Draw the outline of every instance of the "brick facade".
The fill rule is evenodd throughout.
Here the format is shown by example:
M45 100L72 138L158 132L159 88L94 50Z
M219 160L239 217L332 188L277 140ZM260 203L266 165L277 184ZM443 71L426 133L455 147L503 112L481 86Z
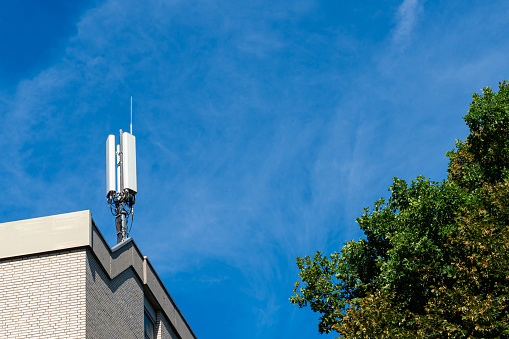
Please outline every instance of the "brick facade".
M167 322L163 315L162 317L162 312L157 312L156 329L156 338L159 339L179 339L179 338L172 329L170 325Z
M155 339L197 339L149 261L140 251L131 238L110 248L92 219L89 210L60 215L0 224L0 338L32 339L32 338L144 339L145 309L150 310L151 317L155 322Z
M112 280L109 279L102 268L91 253L87 252L86 259L87 263L86 268L86 328L87 338L110 338L114 339L137 338L144 339L144 294L142 285L132 269L128 268Z
M109 279L103 268L88 249L78 249L71 251L67 251L0 260L0 338L31 339L35 338L98 339L108 338L115 339L144 339L144 291L140 280L132 269L128 268L113 279ZM157 311L156 330L156 339L179 339L160 311Z
M75 250L56 253L30 256L4 260L0 260L0 338L70 338L85 338L86 328L85 324L86 310L86 257L85 250Z

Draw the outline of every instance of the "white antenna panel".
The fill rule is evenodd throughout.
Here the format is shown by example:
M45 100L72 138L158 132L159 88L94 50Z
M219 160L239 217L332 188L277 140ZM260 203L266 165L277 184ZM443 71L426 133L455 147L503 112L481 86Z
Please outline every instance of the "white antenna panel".
M116 192L116 166L117 168L115 153L115 135L109 135L106 141L106 172L107 176L106 181L107 196L112 192Z
M136 162L136 137L129 133L124 132L122 136L123 169L124 187L133 191L136 193L137 191L137 185Z
M119 193L122 189L121 187L121 183L120 166L117 164L120 164L120 145L116 145L116 152L117 158L116 156L117 170L117 190Z

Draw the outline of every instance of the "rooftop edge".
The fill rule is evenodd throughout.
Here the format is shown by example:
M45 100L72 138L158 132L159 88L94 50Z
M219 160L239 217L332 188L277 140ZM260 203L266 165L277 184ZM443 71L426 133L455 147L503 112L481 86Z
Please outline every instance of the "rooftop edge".
M149 298L156 302L156 307L162 311L169 322L183 339L196 339L195 335L149 261L140 251L134 241L130 238L112 248L109 246L93 220L89 210L3 223L0 223L0 260L15 257L26 256L75 248L88 247L111 279L131 267L143 284L145 290L149 292Z

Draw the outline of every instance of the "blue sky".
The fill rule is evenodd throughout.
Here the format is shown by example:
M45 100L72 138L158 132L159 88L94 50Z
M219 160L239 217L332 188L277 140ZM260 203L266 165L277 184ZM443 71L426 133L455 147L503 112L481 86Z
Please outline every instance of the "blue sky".
M4 190L0 198L0 222L88 209L111 245L115 245L114 222L105 200L105 137L129 129L129 97L133 96L134 132L137 138L138 192L132 236L151 261L199 338L330 338L317 335L317 315L288 303L296 278L295 256L340 250L343 242L361 237L354 218L386 193L394 175L409 180L421 174L438 181L444 178L447 165L446 151L454 147L454 140L466 138L467 130L461 118L466 113L472 93L507 78L509 62L509 3L505 1L439 1L405 0L369 1L298 1L116 0L42 1L25 0L0 2L0 183Z

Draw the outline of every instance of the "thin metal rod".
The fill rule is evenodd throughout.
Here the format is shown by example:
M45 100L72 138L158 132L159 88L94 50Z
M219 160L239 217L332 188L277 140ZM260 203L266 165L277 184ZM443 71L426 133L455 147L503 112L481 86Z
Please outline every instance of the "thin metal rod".
M121 193L124 189L123 170L123 144L122 139L123 131L121 128L119 131L120 140L119 143L119 163L120 169L119 174L120 172L119 185L119 193Z
M130 132L131 136L133 134L132 125L132 95L131 98L131 110L130 108L131 114L131 119L130 128Z
M117 242L119 243L125 240L126 236L125 204L122 200L120 207L120 225L117 226L117 231L120 227L120 234L117 235ZM123 144L122 139L123 131L121 128L119 131L120 140L119 141L119 148L120 150L119 155L120 177L119 179L120 185L118 194L123 195L124 188L123 165Z

